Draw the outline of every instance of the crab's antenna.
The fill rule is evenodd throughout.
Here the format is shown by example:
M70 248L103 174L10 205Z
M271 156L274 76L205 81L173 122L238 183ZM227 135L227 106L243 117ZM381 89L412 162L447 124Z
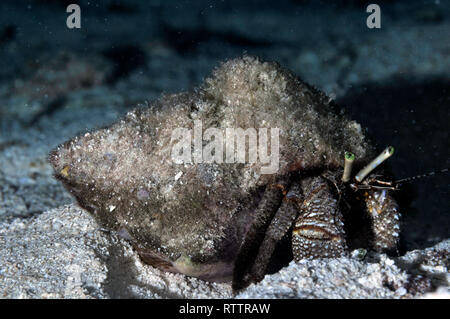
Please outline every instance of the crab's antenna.
M424 174L414 176L402 179L395 181L396 184L400 184L422 178L426 177L430 177L435 175L437 174L449 172L449 168L447 168L437 171L435 171Z
M355 156L353 153L349 152L345 152L344 158L345 156L344 170L342 178L343 183L344 182L348 182L350 179L352 168L355 157Z
M355 177L355 179L359 182L360 182L371 172L383 162L391 156L393 155L394 151L394 147L390 146L389 146L373 160L366 166L358 172L358 173Z

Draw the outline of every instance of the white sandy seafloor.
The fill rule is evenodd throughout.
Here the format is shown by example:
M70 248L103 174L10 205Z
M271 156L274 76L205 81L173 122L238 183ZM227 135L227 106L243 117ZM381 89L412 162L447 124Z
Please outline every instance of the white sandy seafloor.
M12 223L0 225L0 237L4 246L10 249L0 249L1 270L0 275L0 296L5 298L233 298L230 283L212 283L178 274L166 273L142 263L128 243L98 226L91 216L74 204L50 210L30 219L16 219ZM390 258L385 255L372 254L364 260L352 257L294 262L273 275L267 275L262 282L250 286L234 297L241 298L397 298L428 297L416 292L421 286L432 284L440 288L432 297L449 297L448 285L449 281L448 262L441 256L448 256L450 248L450 239L430 248L412 251L400 258Z
M165 273L143 264L128 243L98 226L90 215L77 206L59 182L53 178L47 155L52 148L77 134L112 122L138 103L157 98L160 94L183 91L198 84L220 60L248 53L277 61L334 98L345 98L354 88L367 89L381 87L390 97L398 92L390 89L406 79L414 85L401 90L417 94L438 83L443 89L429 104L426 96L419 106L414 98L398 106L395 119L384 102L385 96L367 95L363 100L373 100L374 109L360 111L357 104L352 107L363 127L373 121L376 129L368 132L379 142L396 144L396 155L389 161L398 178L449 166L449 137L450 3L442 1L414 1L409 4L382 5L382 29L369 31L364 25L365 10L355 5L339 10L331 6L303 7L302 1L288 1L294 9L275 10L269 5L246 6L243 1L221 2L212 7L199 0L183 6L157 1L128 1L129 12L125 14L107 11L107 2L90 13L84 10L82 32L68 31L65 27L65 7L40 6L38 1L33 1L24 9L21 1L0 3L0 298L369 298L449 298L449 270L450 230L448 177L439 176L416 184L412 200L402 207L403 219L401 236L406 252L396 258L370 253L362 260L355 257L293 263L234 296L229 284L210 283L177 274ZM128 47L123 59L134 58L134 47L144 57L136 67L112 83L105 80L117 61L112 61L101 52L120 46ZM161 25L172 28L175 32L194 41L180 42L161 33ZM16 37L7 38L8 26L16 26ZM48 107L62 97L62 106ZM85 75L98 80L86 84ZM89 7L89 1L80 1L82 8ZM211 35L207 40L200 38L205 32Z

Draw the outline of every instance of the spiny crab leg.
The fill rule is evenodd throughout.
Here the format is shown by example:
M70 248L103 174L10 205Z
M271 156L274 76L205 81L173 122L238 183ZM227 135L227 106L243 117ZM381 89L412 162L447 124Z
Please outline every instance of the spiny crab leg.
M357 182L360 182L371 172L383 162L391 156L393 155L394 151L394 147L390 146L389 146L380 154L365 167L359 171L355 178Z
M373 233L372 244L374 249L380 252L397 252L397 247L400 229L400 213L396 202L388 190L374 190L374 189L364 193L367 208L372 224Z

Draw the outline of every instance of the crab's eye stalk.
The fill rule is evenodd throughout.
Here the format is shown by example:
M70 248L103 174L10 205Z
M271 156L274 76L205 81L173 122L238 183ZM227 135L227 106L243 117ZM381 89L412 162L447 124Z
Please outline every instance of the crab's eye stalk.
M344 170L342 178L343 183L344 182L348 182L350 179L352 168L355 157L355 156L353 153L349 152L345 152L345 157Z
M359 173L355 176L356 182L360 182L371 172L383 162L391 156L393 155L394 151L394 147L390 146L389 146L380 154L366 166L358 172Z

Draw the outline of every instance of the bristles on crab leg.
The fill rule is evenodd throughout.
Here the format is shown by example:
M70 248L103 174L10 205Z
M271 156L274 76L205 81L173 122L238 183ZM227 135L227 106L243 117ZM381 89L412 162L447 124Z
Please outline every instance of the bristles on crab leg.
M358 172L359 173L355 176L356 182L360 182L371 172L383 162L391 156L393 155L394 151L394 147L390 146L389 146L380 154L366 166Z
M393 198L389 190L372 190L365 193L365 199L368 213L372 222L372 244L374 249L380 252L396 252L399 239L400 225L400 214L397 203Z

